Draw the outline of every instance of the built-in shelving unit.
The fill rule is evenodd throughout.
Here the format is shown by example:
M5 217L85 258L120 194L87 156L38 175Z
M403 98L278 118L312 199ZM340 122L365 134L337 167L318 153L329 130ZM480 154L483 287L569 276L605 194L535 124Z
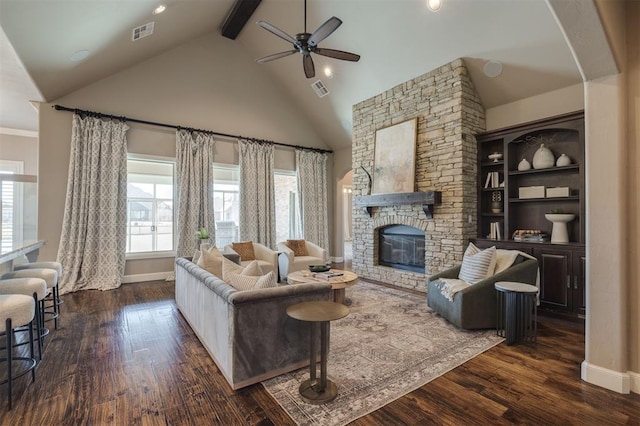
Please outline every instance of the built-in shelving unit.
M536 257L540 264L541 292L541 307L547 311L575 318L584 317L585 214L584 112L576 112L477 135L478 149L478 230L476 242L481 247L496 246L500 248L517 249ZM575 214L576 218L568 224L569 242L563 243L513 241L515 230L540 230L551 235L552 223L545 219L545 214L553 210ZM555 160L563 153L570 158L572 164L538 169L518 170L518 165L524 158L533 166L533 157L542 143L553 152ZM522 198L519 190L524 187L545 187L543 196L532 198ZM545 189L557 187L569 188L569 196L548 197ZM488 156L495 153L503 154L499 161L491 161ZM491 173L495 173L496 179L487 178Z

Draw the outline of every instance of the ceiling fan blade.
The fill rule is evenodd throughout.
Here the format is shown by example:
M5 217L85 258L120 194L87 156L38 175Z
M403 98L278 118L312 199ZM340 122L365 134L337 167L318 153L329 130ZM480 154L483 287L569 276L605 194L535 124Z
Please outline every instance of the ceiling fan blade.
M315 47L319 43L326 38L336 30L342 23L340 19L336 17L332 17L324 22L310 37L308 41L308 46Z
M313 52L320 55L337 59L356 62L360 59L360 55L348 52L332 49L315 48Z
M295 45L299 44L296 39L290 35L271 24L265 21L259 20L256 24L277 36Z
M270 61L285 57L293 54L298 53L298 50L293 50L289 51L281 52L266 56L256 60L256 62L261 63L269 62Z
M310 55L308 54L303 56L303 66L305 74L307 78L313 78L315 75L315 69L313 61Z

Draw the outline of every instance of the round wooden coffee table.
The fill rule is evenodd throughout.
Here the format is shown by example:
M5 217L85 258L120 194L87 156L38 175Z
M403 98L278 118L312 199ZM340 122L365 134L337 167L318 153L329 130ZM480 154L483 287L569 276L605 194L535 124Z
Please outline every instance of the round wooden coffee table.
M355 273L348 271L336 269L332 269L326 272L340 273L343 275L327 279L316 278L316 273L313 273L307 270L302 270L291 273L287 275L287 282L291 284L295 284L313 282L326 282L332 285L332 300L337 303L345 304L346 288L353 286L357 281L358 277Z

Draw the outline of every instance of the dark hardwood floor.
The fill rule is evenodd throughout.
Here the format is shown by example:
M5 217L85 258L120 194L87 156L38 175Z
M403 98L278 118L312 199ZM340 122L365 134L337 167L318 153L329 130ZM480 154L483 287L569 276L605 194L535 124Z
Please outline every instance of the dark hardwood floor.
M105 292L87 291L63 296L60 330L50 332L46 342L45 358L38 367L35 384L24 376L18 380L14 389L14 408L7 412L6 385L0 389L0 424L5 425L136 425L292 425L292 421L259 383L238 391L232 391L177 309L174 300L173 282L151 282L124 285L119 289ZM640 424L640 394L621 395L580 381L580 364L583 359L584 330L578 325L540 318L538 347L498 345L419 389L356 421L354 425L494 424L571 425ZM7 364L1 363L1 377Z

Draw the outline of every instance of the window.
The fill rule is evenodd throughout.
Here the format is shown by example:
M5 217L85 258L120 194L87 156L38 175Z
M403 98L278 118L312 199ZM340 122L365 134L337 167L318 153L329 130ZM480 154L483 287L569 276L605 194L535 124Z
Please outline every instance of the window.
M297 199L297 177L295 172L285 172L279 171L274 173L275 195L276 223L276 241L281 242L290 239L294 239L298 238L298 232L297 228L298 218L297 208L298 204Z
M1 228L1 247L2 251L9 250L13 247L14 243L22 240L22 215L20 209L22 202L22 188L19 182L11 180L4 180L0 179L0 198ZM21 174L23 170L23 163L20 161L1 160L0 163L0 174Z
M215 231L216 246L221 247L238 241L239 217L239 168L236 166L231 166L213 165L214 194L214 210L216 233Z
M221 247L239 241L239 168L234 166L213 165L214 191L214 208L216 232L216 246ZM274 172L276 218L276 242L297 237L296 227L297 221L297 178L295 172L278 172Z
M127 163L128 174L127 193L127 253L172 252L174 248L173 197L174 199L174 162L145 159L129 159Z

